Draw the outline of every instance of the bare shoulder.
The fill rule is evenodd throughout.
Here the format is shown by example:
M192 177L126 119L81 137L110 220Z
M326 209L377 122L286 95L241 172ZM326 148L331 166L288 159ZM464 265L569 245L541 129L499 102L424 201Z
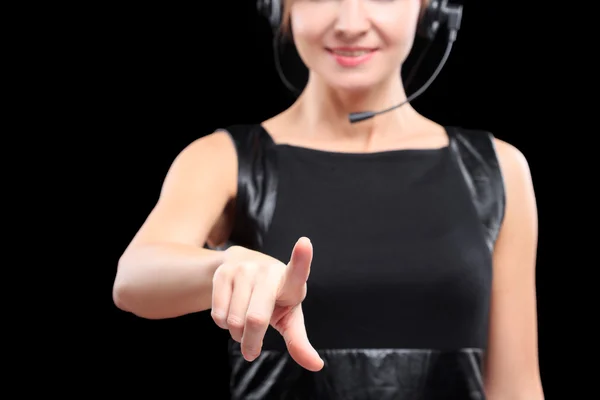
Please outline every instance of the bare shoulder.
M506 205L505 216L500 234L498 240L499 244L498 248L503 248L502 243L511 243L518 237L526 232L531 232L531 238L537 237L537 202L530 167L528 161L523 153L514 146L504 141L498 139L494 139L499 162L504 182ZM518 235L514 232L520 232Z
M523 189L532 185L532 180L531 173L528 161L523 153L513 145L500 139L494 138L494 141L500 166L506 185L509 187L517 185Z
M164 189L168 189L171 185L187 187L193 189L196 184L205 186L208 182L221 181L220 186L224 185L231 196L235 195L237 171L237 156L234 143L228 132L221 130L217 130L192 142L179 153L173 162L166 179Z
M226 162L236 158L234 143L227 131L223 130L217 130L209 134L195 140L181 151L174 162L189 163L192 165L199 163L204 163L208 160L222 160Z
M157 204L131 243L141 243L173 242L202 245L209 240L220 240L226 235L229 219L225 209L235 196L237 191L237 156L234 143L226 131L216 131L194 141L184 148L175 158L165 177Z

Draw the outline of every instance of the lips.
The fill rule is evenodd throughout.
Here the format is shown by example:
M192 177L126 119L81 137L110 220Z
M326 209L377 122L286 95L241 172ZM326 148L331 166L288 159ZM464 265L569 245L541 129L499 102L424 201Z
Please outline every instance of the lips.
M369 53L373 51L371 50L331 50L334 54L347 57L356 57L364 55Z
M336 55L347 57L360 57L375 51L375 48L327 48L328 51Z
M365 63L370 60L377 49L373 48L355 47L350 48L346 47L344 48L327 48L326 50L331 54L333 58L337 63L343 67L356 67L360 65Z

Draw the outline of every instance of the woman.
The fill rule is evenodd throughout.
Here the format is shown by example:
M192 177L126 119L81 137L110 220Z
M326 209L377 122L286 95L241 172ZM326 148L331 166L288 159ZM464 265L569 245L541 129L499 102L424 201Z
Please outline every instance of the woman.
M409 52L426 0L347 0L325 1L293 0L284 2L283 30L290 30L299 53L310 72L307 86L292 107L259 125L231 126L195 141L178 155L166 177L159 201L120 260L113 293L117 307L147 319L169 318L210 309L216 325L231 332L232 396L237 399L544 399L538 371L535 284L537 225L536 204L527 162L517 149L484 133L441 126L418 114L409 104L361 123L350 124L349 113L384 109L406 99L399 71Z

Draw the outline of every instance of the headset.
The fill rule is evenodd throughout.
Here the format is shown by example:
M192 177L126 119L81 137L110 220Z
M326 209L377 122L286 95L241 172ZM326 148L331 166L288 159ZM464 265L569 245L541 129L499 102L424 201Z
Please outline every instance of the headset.
M433 42L442 26L446 25L448 38L445 52L440 62L431 77L414 93L401 103L380 111L368 111L352 113L349 116L350 123L354 123L366 120L376 116L396 109L412 101L424 93L431 84L438 76L450 55L454 41L455 41L461 25L463 9L463 5L456 5L448 4L448 0L431 0L424 11L417 27L416 34L430 43ZM278 38L283 13L282 0L258 0L257 7L260 13L268 19L271 26L276 33L275 40ZM281 72L278 58L276 56L276 66L280 75L289 88L290 86L283 76Z

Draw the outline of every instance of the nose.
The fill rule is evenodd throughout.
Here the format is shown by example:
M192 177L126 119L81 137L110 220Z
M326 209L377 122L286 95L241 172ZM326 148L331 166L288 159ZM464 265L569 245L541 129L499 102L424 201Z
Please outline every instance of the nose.
M336 35L348 39L352 39L360 36L367 32L370 26L370 22L365 8L363 0L340 0L338 16L334 27Z

